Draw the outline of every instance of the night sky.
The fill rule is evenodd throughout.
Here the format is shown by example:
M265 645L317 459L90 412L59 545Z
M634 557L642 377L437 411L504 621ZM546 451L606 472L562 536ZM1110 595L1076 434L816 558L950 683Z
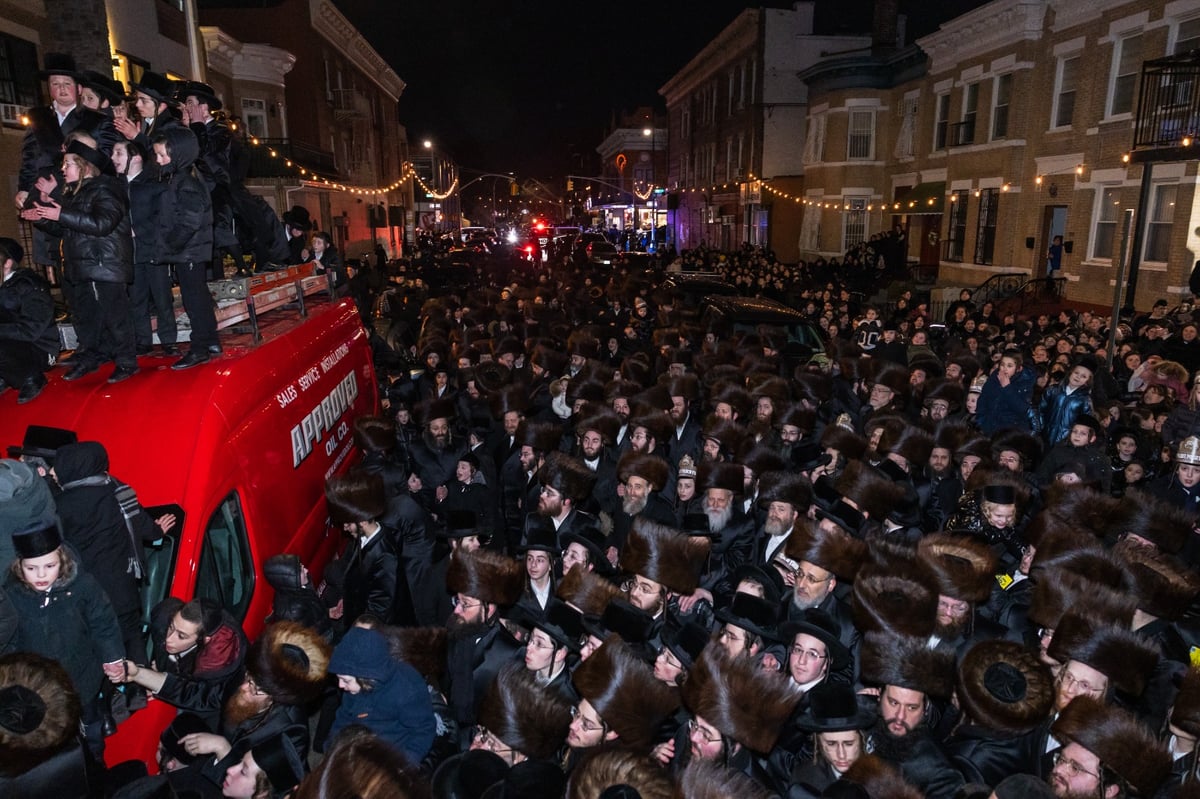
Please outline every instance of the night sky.
M399 117L413 141L432 138L463 167L553 179L581 168L577 153L583 153L585 167L597 169L595 148L611 127L614 114L652 104L663 114L666 108L656 91L746 7L791 8L791 2L753 3L709 0L700 3L612 0L604 3L476 0L334 0L408 85L399 101ZM872 0L817 0L818 32L868 32L871 22ZM939 22L980 4L979 0L901 0L901 10L909 13L910 38L935 29Z

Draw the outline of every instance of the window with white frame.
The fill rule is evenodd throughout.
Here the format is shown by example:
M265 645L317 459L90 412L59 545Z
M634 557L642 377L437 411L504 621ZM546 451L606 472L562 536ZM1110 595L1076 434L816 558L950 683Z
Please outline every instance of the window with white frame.
M1162 184L1154 186L1151 211L1147 219L1146 241L1143 261L1165 263L1169 260L1171 230L1175 207L1177 188L1176 184Z
M1052 128L1058 128L1069 127L1072 123L1079 76L1079 70L1081 58L1078 54L1059 58L1054 98L1053 121Z
M911 157L915 154L914 145L914 140L919 108L919 96L915 95L903 97L900 113L901 119L894 152L895 158L904 158Z
M1113 70L1108 101L1108 116L1131 113L1133 109L1134 96L1138 77L1142 63L1143 35L1139 32L1122 37L1114 49Z
M1177 55L1184 54L1196 49L1200 49L1200 16L1180 21L1176 27L1172 52Z
M975 140L975 129L978 111L978 105L979 83L973 83L965 86L964 93L961 126L953 144L961 145L972 144Z
M992 106L992 113L991 140L1007 138L1008 129L1008 119L1012 87L1012 73L998 76L995 81Z
M241 98L242 118L248 136L258 138L268 138L266 104L264 100L251 98Z
M967 223L967 210L969 191L964 189L952 191L948 215L948 224L944 258L949 261L962 262L964 258Z
M1102 189L1099 195L1097 209L1093 216L1094 220L1094 229L1092 239L1092 258L1106 260L1110 260L1114 257L1116 242L1116 233L1120 216L1120 207L1121 191L1119 187L1108 187Z
M874 156L874 130L875 114L874 110L855 109L849 112L847 155L848 160L871 160Z
M823 113L809 115L805 143L802 158L803 164L812 164L821 162L824 157L824 150L827 115Z
M936 151L946 149L948 136L948 125L950 105L950 96L948 92L937 95L935 107L934 142L932 148Z
M980 190L980 194L976 235L974 263L982 265L989 265L993 264L998 223L998 210L1000 194L1000 190L996 188L986 188Z
M865 240L867 232L867 206L869 197L846 197L843 203L843 233L842 252L847 251L852 247Z

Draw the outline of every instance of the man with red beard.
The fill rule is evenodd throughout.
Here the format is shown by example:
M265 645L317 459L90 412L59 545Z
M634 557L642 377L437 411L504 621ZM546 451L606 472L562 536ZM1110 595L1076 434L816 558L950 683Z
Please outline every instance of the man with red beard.
M288 736L302 762L307 756L309 745L307 705L318 696L326 680L331 647L317 632L294 622L278 622L268 626L250 648L243 682L225 704L218 733L199 732L186 735L179 742L188 754L199 757L191 766L170 773L169 780L177 792L192 790L204 795L212 795L221 785L227 770L242 759L247 751L279 736Z
M932 701L948 699L954 688L955 661L952 652L930 648L924 639L881 632L866 634L861 650L861 671L863 683L879 687L879 719L868 735L868 742L874 755L899 767L907 780L917 786L929 799L951 799L964 784L964 777L952 766L928 728Z
M1165 749L1133 715L1123 710L1106 706L1091 698L1080 696L1071 702L1055 722L1052 733L1066 744L1055 757L1055 766L1048 779L1056 797L1060 799L1122 799L1127 796L1151 797L1168 775L1171 763L1170 756Z

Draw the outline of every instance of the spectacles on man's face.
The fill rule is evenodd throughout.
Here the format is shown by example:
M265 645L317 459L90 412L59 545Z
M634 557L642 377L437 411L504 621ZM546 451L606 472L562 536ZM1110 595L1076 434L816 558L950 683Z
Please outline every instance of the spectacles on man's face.
M1081 775L1091 776L1099 781L1101 776L1087 770L1075 761L1065 757L1061 751L1054 754L1053 758L1055 766L1061 765L1072 778Z
M701 739L707 743L712 744L720 743L722 739L720 732L712 732L706 728L699 725L695 719L689 719L688 724L689 734L697 734Z
M797 569L794 573L797 581L802 581L810 585L816 585L827 582L831 579L832 575L828 575L824 577Z
M823 654L815 650L806 648L799 645L794 645L789 648L790 653L799 660L823 660L827 658L828 654Z
M1100 686L1096 686L1084 680L1080 680L1070 673L1069 669L1064 666L1059 673L1060 680L1064 688L1068 690L1073 690L1083 694L1094 696L1098 696L1104 693L1105 688Z
M648 596L658 595L661 589L655 587L649 583L639 580L629 580L624 583L622 587L627 592L633 592L642 594Z
M481 606L483 603L479 601L472 602L462 598L458 595L456 595L451 599L452 606L456 608L461 607L463 610L468 611Z
M570 710L572 719L578 719L581 730L586 733L601 732L605 732L605 726L603 722L599 723L594 722L583 715L578 706L572 706Z

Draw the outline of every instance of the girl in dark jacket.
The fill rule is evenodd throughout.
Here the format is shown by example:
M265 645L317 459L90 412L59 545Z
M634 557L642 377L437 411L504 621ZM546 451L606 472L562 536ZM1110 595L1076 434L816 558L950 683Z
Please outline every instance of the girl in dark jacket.
M19 622L15 644L18 651L32 652L58 661L69 675L82 704L82 718L89 746L98 757L103 751L101 716L96 698L104 678L104 666L117 666L123 661L124 649L116 615L104 591L92 576L79 568L76 556L64 542L54 526L41 530L37 529L12 536L17 557L11 565L5 588L18 614Z
M110 176L113 170L110 159L81 138L68 144L63 161L65 184L61 205L45 192L37 204L21 212L21 217L54 236L62 236L64 279L74 285L75 321L80 348L63 380L76 380L97 370L106 361L115 360L116 368L109 379L110 384L125 380L138 371L128 288L133 276L132 261L133 249L127 191L121 179Z
M1031 370L1023 369L1023 359L1019 352L1004 352L999 365L989 376L980 395L976 409L976 422L982 432L989 436L997 431L1010 428L1030 431L1032 427L1030 400L1035 380Z

